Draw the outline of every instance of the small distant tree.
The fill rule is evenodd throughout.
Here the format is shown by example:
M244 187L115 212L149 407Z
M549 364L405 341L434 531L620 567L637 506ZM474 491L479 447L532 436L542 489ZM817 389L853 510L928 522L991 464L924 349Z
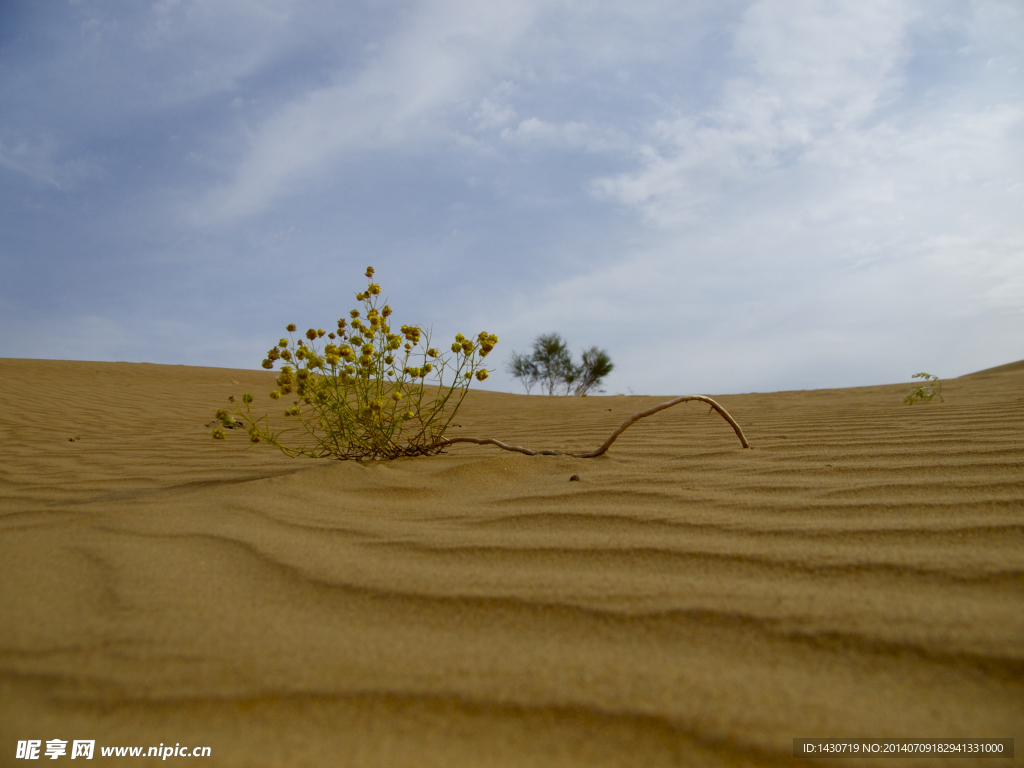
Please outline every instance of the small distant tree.
M583 351L581 364L575 364L572 360L567 342L557 333L539 335L535 340L530 355L514 352L507 366L507 371L520 380L529 394L534 386L539 383L543 391L550 395L557 394L583 396L600 385L604 378L613 370L614 366L607 352L595 346Z
M614 367L610 357L606 351L594 346L582 352L582 364L577 370L577 375L574 385L574 395L584 396L592 389L598 386Z
M512 357L506 367L507 371L515 377L521 380L529 395L534 385L539 381L540 377L539 369L530 356L516 352L512 352Z

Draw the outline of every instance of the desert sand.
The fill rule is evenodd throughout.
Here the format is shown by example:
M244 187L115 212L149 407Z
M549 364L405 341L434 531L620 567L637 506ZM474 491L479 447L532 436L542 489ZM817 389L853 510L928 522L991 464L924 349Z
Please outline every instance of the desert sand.
M275 373L177 366L2 359L0 501L0 765L13 764L16 740L93 739L99 745L205 744L213 755L197 764L225 766L682 766L812 765L791 758L793 737L1019 737L1014 761L914 760L913 765L1020 765L1024 718L1024 362L945 381L944 402L902 405L911 383L847 389L720 396L754 447L744 451L726 422L698 403L677 406L632 426L601 458L531 457L463 443L436 457L362 463L288 458L233 431L224 442L211 440L207 424L229 394L269 391ZM562 398L481 392L470 394L450 434L496 438L533 448L591 450L627 417L669 397Z

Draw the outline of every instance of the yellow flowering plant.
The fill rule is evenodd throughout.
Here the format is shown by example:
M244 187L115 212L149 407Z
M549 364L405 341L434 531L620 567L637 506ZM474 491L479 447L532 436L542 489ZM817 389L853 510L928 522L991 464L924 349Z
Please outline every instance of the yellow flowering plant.
M463 401L473 380L484 381L489 375L481 363L499 341L496 335L481 332L473 340L457 334L448 352L431 346L431 332L419 325L401 325L397 334L392 331L392 307L380 301L381 287L373 281L374 267L366 268L367 290L355 294L363 309L352 309L349 319L338 319L336 330L310 329L296 341L294 323L287 326L289 335L268 351L263 367L269 370L280 364L277 388L268 393L271 401L291 400L282 414L295 425L274 431L269 416L253 416L253 394L243 393L240 404L232 395L233 414L222 408L215 415L225 428L240 426L236 416L247 423L250 443L267 443L292 456L330 457L340 459L384 459L437 453L450 442L443 435ZM226 432L216 428L212 437L223 440Z

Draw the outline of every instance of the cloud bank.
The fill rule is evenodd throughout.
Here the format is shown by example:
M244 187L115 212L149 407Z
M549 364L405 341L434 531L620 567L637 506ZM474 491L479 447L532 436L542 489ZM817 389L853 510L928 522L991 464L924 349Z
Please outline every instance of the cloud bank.
M1024 99L1019 40L1024 38L1024 13L1016 2L803 2L654 3L631 9L612 2L407 2L382 8L368 2L329 12L312 2L165 2L121 8L82 0L67 7L15 4L3 11L0 96L10 107L0 119L0 184L6 240L0 247L2 355L110 359L252 367L286 322L321 325L348 311L363 268L372 262L403 320L428 323L443 335L486 329L501 335L497 362L541 332L560 331L577 346L605 346L617 364L607 389L665 394L857 385L902 380L922 368L947 377L1024 357ZM499 371L487 384L516 391L516 383Z

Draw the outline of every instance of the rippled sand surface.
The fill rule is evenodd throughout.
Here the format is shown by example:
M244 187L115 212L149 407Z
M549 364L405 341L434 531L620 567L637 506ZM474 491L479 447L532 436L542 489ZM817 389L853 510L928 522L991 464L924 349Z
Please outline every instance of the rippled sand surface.
M142 364L0 360L0 442L0 764L11 764L16 739L95 739L98 745L201 744L213 748L207 765L510 766L792 765L793 737L1019 737L1024 719L1024 363L946 381L943 402L903 406L909 384L850 389L722 396L754 447L744 451L726 423L698 403L683 404L636 424L602 458L531 457L463 443L440 456L369 464L288 459L263 446L249 450L242 433L214 443L205 424L229 393L269 391L273 373ZM627 397L557 398L478 393L469 398L452 434L493 437L535 448L592 450L627 416L668 398Z

